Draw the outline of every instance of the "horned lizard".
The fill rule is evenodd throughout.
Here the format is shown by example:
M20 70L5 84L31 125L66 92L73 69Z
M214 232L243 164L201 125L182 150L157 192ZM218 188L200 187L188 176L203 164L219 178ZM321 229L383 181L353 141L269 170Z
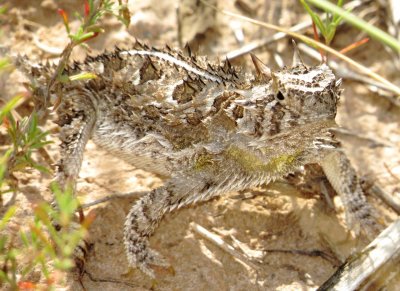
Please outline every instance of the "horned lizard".
M59 84L58 92L62 92L63 98L57 110L61 144L61 158L58 162L56 180L61 185L74 184L79 173L86 144L90 138L99 146L135 166L165 177L164 185L151 191L134 204L125 221L124 242L129 264L138 267L146 274L153 277L154 272L150 265L168 266L168 262L157 252L149 247L148 240L165 214L173 210L198 202L208 200L221 194L265 184L288 174L309 163L320 163L328 179L343 201L348 225L356 231L360 229L370 236L379 229L361 188L356 173L331 132L331 128L336 127L335 118L341 90L341 80L336 78L330 68L325 64L309 67L303 63L296 50L292 66L275 71L268 68L257 57L251 56L257 73L251 74L234 67L227 61L220 64L192 54L189 49L186 53L167 47L159 50L137 42L132 49L124 50L117 48L111 53L104 53L96 57L87 57L83 63L76 62L65 69L64 74L73 75L82 72L91 72L98 76L94 79ZM52 67L48 65L37 65L30 68L28 73L35 83L36 88L33 93L37 99L44 98L46 87L53 73Z

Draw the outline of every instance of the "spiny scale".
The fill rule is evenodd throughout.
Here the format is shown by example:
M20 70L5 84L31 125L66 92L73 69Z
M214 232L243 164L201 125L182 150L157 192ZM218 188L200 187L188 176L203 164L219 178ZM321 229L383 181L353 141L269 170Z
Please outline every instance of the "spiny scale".
M247 74L233 66L227 61L223 64L210 62L205 58L191 54L185 55L168 47L158 50L137 42L132 50L116 48L114 52L86 58L85 63L74 63L64 72L71 75L85 70L97 74L96 79L59 84L63 97L58 110L58 122L60 126L61 158L58 164L56 180L62 185L75 182L79 172L86 143L90 139L113 154L135 166L165 177L164 185L148 193L133 206L125 223L124 240L129 264L137 266L148 275L155 276L149 265L168 265L156 251L149 248L148 239L166 212L199 201L204 201L229 191L234 191L266 183L283 176L308 163L320 163L343 200L350 226L360 225L368 235L372 235L377 227L361 189L356 175L348 160L340 150L329 129L335 125L336 109L340 93L340 82L325 64L307 68L296 56L294 66L275 71L270 69L253 55L257 75ZM34 91L39 99L50 78L49 67L42 67L45 78L32 70L31 74L42 89Z

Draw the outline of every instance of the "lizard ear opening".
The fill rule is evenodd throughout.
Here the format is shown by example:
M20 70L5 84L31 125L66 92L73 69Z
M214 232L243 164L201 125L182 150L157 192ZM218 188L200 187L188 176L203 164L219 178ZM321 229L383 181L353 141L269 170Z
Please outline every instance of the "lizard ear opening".
M271 71L271 69L267 66L258 58L253 54L251 53L250 55L253 63L255 67L257 74L263 78L266 81L270 80L272 76Z
M294 52L292 64L293 67L300 65L304 66L305 67L304 63L302 59L298 48L295 41L293 39L292 42L294 48Z

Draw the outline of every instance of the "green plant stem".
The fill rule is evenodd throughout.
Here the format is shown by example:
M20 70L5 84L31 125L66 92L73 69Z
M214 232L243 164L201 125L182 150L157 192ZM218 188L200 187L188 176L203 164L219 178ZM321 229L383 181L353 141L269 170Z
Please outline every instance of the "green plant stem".
M379 41L384 43L400 53L400 43L394 38L385 32L374 26L359 18L350 12L343 9L335 5L328 1L324 0L307 0L305 1L311 3L315 6L330 12L334 14L338 14L349 23L354 26L364 31L368 34L373 38Z

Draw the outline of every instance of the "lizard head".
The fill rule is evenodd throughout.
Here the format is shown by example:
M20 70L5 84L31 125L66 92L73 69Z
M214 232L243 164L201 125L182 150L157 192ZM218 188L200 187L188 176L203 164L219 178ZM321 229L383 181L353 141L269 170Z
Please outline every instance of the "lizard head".
M255 56L251 55L252 60L258 74L264 82L270 85L277 101L283 108L308 119L335 119L337 106L341 92L341 79L337 79L330 68L324 63L318 66L308 67L303 63L296 45L294 43L295 49L292 67L285 67L280 70L274 71L270 69L265 65Z
M252 54L252 59L255 66L260 83L260 87L264 86L268 92L265 101L265 116L269 117L264 119L264 129L267 129L268 135L275 135L284 131L290 131L300 126L328 121L334 121L341 92L341 79L337 79L330 68L325 64L309 67L305 66L296 50L292 66L283 68L275 71L270 69ZM259 94L256 98L260 98L262 94L262 90L258 89Z
M341 91L340 87L341 83L341 79L337 80L329 67L325 64L323 64L309 68L300 63L292 67L283 69L279 71L271 73L272 82L272 86L277 102L284 108L309 120L330 119L334 119L336 115L336 111Z

